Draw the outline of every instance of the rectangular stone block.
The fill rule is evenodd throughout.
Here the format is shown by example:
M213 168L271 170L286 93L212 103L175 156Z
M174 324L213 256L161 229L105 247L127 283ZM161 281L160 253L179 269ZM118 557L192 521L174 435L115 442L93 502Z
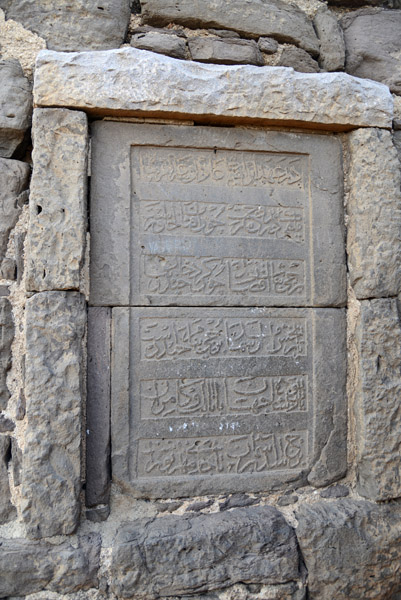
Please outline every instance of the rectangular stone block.
M93 129L93 153L91 195L91 282L90 303L94 305L305 306L342 306L346 300L346 276L342 211L342 172L340 148L336 140L327 135L313 135L256 130L95 122Z
M30 199L30 217L27 244L27 290L33 291L79 289L81 269L84 255L87 224L86 210L88 133L86 116L83 112L60 109L34 110L33 125L33 156L34 166L31 184Z
M201 122L268 124L349 130L355 127L392 127L393 101L387 86L368 80L359 79L342 73L328 73L310 74L295 72L290 68L210 65L180 60L133 48L122 48L118 50L77 53L60 53L45 50L39 53L35 71L34 96L35 106L50 107L58 106L86 111L96 115L111 114L145 117L189 119Z
M322 485L344 474L346 461L345 342L344 311L340 309L146 308L115 308L112 312L112 476L139 497L175 497L239 491L268 491L282 487L289 481L292 486L305 482L309 473L314 485Z
M81 490L81 444L82 382L84 370L82 346L86 322L86 307L84 298L78 292L43 292L28 298L26 305L26 364L25 387L27 426L25 440L21 489L21 509L29 537L38 538L72 533L77 526L80 512L79 498Z
M401 346L401 332L399 312L396 299L377 299L361 302L355 338L358 355L357 376L355 392L355 409L358 491L364 497L377 501L401 497L401 473L399 455L399 450L401 443L401 417L399 409L401 390L401 359L399 350Z
M396 296L401 290L401 173L396 149L390 132L377 129L361 129L353 132L348 136L349 158L349 175L348 224L347 245L350 280L358 300L376 297Z

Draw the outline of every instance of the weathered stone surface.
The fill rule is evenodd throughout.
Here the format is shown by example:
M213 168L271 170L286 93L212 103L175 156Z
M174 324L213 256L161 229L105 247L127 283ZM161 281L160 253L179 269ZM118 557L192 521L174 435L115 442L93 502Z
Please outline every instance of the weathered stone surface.
M231 38L198 37L188 39L188 43L190 52L193 60L198 62L222 64L230 65L237 64L263 65L264 61L257 44L254 40L244 40Z
M221 493L267 491L305 484L307 475L313 485L324 485L343 476L346 468L345 333L344 312L339 309L145 308L112 308L112 478L138 497L168 498Z
M0 434L0 524L3 524L14 519L17 515L15 507L11 502L10 491L8 476L8 461L10 457L11 440L9 436ZM0 546L0 554L1 552L1 544ZM1 582L0 584L0 590L1 588Z
M32 104L31 85L24 76L21 66L17 60L12 59L8 60L0 60L0 157L11 158L23 141L25 133L29 126L32 108Z
M259 123L303 124L310 127L329 126L333 129L344 129L358 126L391 127L393 114L392 97L387 87L374 82L351 77L343 73L321 74L301 74L281 67L265 67L209 65L175 59L133 48L124 48L119 50L91 53L58 53L43 51L39 54L35 76L34 95L37 106L63 106L99 114L103 110L137 116L175 117L213 121L213 116L221 122L244 121ZM107 71L107 86L103 83Z
M349 494L349 489L345 485L337 484L339 485L334 485L320 492L320 496L323 498L340 498L347 497Z
M108 122L96 122L92 127L91 234L91 280L90 303L96 306L136 305L239 306L340 306L346 303L346 285L341 160L339 141L325 135L295 134L254 129L138 125Z
M128 26L130 14L130 0L103 0L99 2L95 0L71 0L66 4L57 0L12 0L10 5L6 11L7 18L13 19L23 24L27 28L45 39L50 49L64 51L109 49L119 47L124 40Z
M274 54L278 49L278 42L272 38L265 37L261 37L258 41L258 45L260 50L265 53L270 54Z
M228 510L234 508L243 508L247 506L251 506L257 502L257 498L253 498L244 493L237 493L239 494L234 494L229 497L225 500L219 504L219 510L221 511Z
M318 11L314 18L314 25L320 41L320 52L319 63L322 69L329 71L335 71L344 69L345 55L345 44L342 30L337 19L336 15L326 9Z
M347 15L342 20L346 49L346 63L345 67L347 72L358 77L376 80L388 85L391 91L397 94L401 94L401 38L400 34L401 26L401 10L364 9Z
M34 295L26 301L26 343L27 351L25 384L27 423L23 461L22 492L21 508L29 536L37 538L73 532L78 524L80 484L81 404L83 364L82 345L86 319L85 299L77 292L45 292Z
M0 571L2 575L0 579L0 594L2 598L10 596L23 595L44 591L58 592L63 594L75 592L81 589L86 589L97 586L97 572L99 565L100 543L100 537L94 533L87 536L78 538L78 546L74 547L67 542L57 545L41 542L28 541L24 539L10 539L0 538Z
M20 201L22 192L28 187L30 168L28 164L14 160L0 158L0 266L4 258L7 249L7 245L10 232L14 227L22 208Z
M157 519L144 519L122 526L117 537L112 556L112 589L117 595L127 598L133 596L150 600L166 595L206 592L227 587L237 582L277 584L295 581L299 578L298 555L294 531L275 508L267 506L257 508L237 509L227 513L190 516L168 516Z
M255 37L264 36L273 37L280 41L294 43L315 55L319 54L319 44L311 22L305 13L294 4L288 4L279 0L230 0L230 11L225 0L216 0L206 6L203 0L142 0L142 15L145 23L164 26L172 22L195 28L203 28L214 27L234 30L246 36Z
M399 131L394 131L393 136L393 142L396 149L397 150L400 163L401 163L401 130L397 130Z
M401 445L401 416L399 410L399 400L401 392L401 359L399 349L401 342L401 329L397 301L393 299L377 299L370 301L362 301L356 331L356 344L358 355L357 386L355 392L355 417L357 436L357 466L358 490L361 495L373 500L383 500L401 497L401 470L399 462L399 456Z
M320 502L310 505L305 503L297 512L298 526L296 531L301 551L308 573L308 597L312 600L376 600L387 598L398 598L401 591L401 584L399 574L399 566L401 559L401 513L398 505L378 506L372 503L345 499L334 502Z
M171 33L167 34L156 31L147 31L149 32L138 33L134 34L131 39L131 46L140 49L147 50L162 54L176 58L183 59L187 58L187 46L186 39Z
M74 289L79 289L80 274L84 253L86 234L86 193L88 136L86 115L82 112L56 109L35 110L33 121L33 156L34 166L31 184L30 201L30 218L28 234L27 267L27 289L31 291Z
M0 413L0 433L3 433L13 431L15 428L15 424L12 420L7 417L2 413Z
M347 245L350 280L358 299L398 295L401 289L401 195L400 191L401 177L397 152L392 142L391 132L375 129L361 129L351 133L348 138L349 156L349 180L350 192L348 202L348 226Z
M7 374L8 371L11 367L11 347L14 336L14 326L11 305L7 297L3 296L0 299L0 411L6 408L10 395L6 382Z
M318 63L305 51L300 48L294 47L285 47L283 50L279 60L279 65L286 67L292 67L296 71L307 73L316 73L320 71Z

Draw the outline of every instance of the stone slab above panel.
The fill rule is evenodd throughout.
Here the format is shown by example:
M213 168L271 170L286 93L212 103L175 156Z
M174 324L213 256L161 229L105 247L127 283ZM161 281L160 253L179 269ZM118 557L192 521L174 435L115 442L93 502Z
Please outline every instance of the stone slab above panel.
M345 351L345 315L342 309L147 308L114 308L112 313L112 470L114 479L140 497L175 497L239 491L269 491L290 484L294 486L305 482L312 467L316 472L316 486L344 475L346 460ZM330 459L325 461L325 452L330 454Z
M289 133L252 129L147 125L106 122L96 122L93 127L93 150L91 196L91 286L90 303L94 305L281 306L342 306L346 300L346 275L342 213L342 169L340 145L333 136Z
M116 50L79 53L62 53L43 51L39 54L35 73L34 98L36 106L45 107L59 106L83 110L96 114L114 113L122 115L187 119L200 121L233 122L287 125L340 130L366 126L391 128L393 113L393 102L387 86L341 73L324 73L314 74L296 73L291 68L208 65L184 61L133 48L124 48Z

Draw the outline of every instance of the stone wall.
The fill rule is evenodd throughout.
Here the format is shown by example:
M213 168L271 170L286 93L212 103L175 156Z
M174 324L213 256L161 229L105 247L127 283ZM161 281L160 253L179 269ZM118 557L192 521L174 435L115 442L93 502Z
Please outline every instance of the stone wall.
M198 0L105 0L101 2L75 0L66 7L48 0L0 0L0 490L0 598L75 599L165 598L187 600L401 599L400 567L401 509L400 325L401 259L401 6L397 0L376 1L350 0L301 0L295 4L281 0L241 0L205 2ZM88 122L103 115L117 120L148 121L185 118L187 122L332 130L343 146L348 293L348 427L345 414L336 415L331 426L348 432L347 470L342 467L344 448L328 442L308 480L272 493L215 494L188 498L133 499L119 483L103 481L104 469L99 476L101 495L85 497L86 477L85 443L86 313L89 249L87 225ZM89 444L88 464L108 464L107 450ZM225 65L252 65L227 85L229 69ZM136 79L142 83L143 97L135 98L125 83ZM45 48L59 52L106 51L87 54L41 54L35 71L36 54ZM204 85L197 97L191 95L195 81L201 77ZM143 113L143 102L153 103L153 112ZM229 87L229 103L221 100ZM291 67L295 70L276 70L269 67ZM95 351L99 342L88 339ZM346 78L342 72L364 79ZM32 92L35 74L35 102Z

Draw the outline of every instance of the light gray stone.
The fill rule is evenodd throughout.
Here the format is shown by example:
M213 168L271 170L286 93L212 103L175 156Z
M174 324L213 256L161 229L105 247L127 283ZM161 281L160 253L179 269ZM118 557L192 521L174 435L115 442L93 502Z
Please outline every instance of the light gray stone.
M134 34L131 39L131 46L140 49L147 50L173 57L181 59L185 59L188 53L186 39L172 34L165 35L167 34L156 31L147 31L149 32L138 33Z
M265 37L261 37L258 41L258 45L260 50L265 53L268 54L274 54L278 49L278 42L275 40L271 38Z
M374 82L351 77L343 73L303 74L281 67L267 67L210 65L174 59L134 48L124 48L107 52L85 53L58 53L43 51L39 54L35 74L34 95L36 106L60 106L88 111L93 114L122 112L128 116L169 117L235 123L248 121L254 124L287 123L343 130L361 126L380 127L391 127L393 115L393 99L387 87ZM107 86L103 83L107 71Z
M308 591L310 600L375 600L387 598L398 598L401 591L401 584L399 574L399 566L401 559L401 516L400 507L396 505L378 506L370 502L350 500L346 499L332 502L320 502L312 504L304 504L297 512L298 525L296 532L301 551L308 573Z
M5 409L10 396L6 381L8 372L11 367L12 362L11 347L14 337L14 326L11 305L7 297L3 296L0 299L0 410Z
M264 65L264 61L257 44L254 40L244 40L232 38L200 37L189 38L188 45L193 60L197 62L223 64L229 65L236 64Z
M346 285L341 162L339 141L324 135L297 134L251 129L145 125L97 121L92 128L91 233L91 280L90 303L94 305L110 305L289 306L340 306L346 303Z
M67 4L56 0L12 0L6 12L7 18L13 19L21 23L25 27L45 39L50 49L64 51L109 49L119 47L124 40L130 17L130 0L70 0Z
M17 513L15 508L11 501L8 473L8 462L10 458L11 440L9 436L0 434L0 525L8 522L16 518ZM1 589L1 582L0 587Z
M223 29L224 30L212 28L208 29L209 33L216 35L223 38L240 38L240 36L237 32Z
M146 308L112 308L112 479L138 497L168 498L221 493L269 491L304 485L308 474L313 485L324 485L344 475L346 463L345 344L345 315L342 309L316 309Z
M2 598L10 596L31 594L45 591L58 592L62 594L75 592L81 589L88 589L97 585L97 573L99 566L100 544L100 537L96 534L92 534L78 538L78 544L74 546L67 542L58 545L42 542L35 542L17 538L13 539L0 538L0 571L2 575L0 579L0 594Z
M298 554L294 532L279 512L271 506L237 509L227 513L190 516L168 516L157 519L142 519L120 527L113 550L112 561L112 591L123 598L134 597L150 600L165 596L207 592L225 588L238 582L276 584L299 580Z
M283 50L279 60L279 66L292 67L296 71L307 73L316 73L320 71L317 61L312 58L308 53L300 48L294 47L285 47Z
M7 248L9 234L14 227L17 221L22 208L21 202L19 202L21 195L28 186L30 170L29 165L19 161L0 158L0 266L4 258Z
M377 299L369 301L362 301L356 332L356 345L358 356L355 396L355 418L357 437L357 466L358 490L361 495L373 500L384 500L401 497L401 470L399 460L399 450L401 446L401 417L399 413L399 400L401 392L401 359L398 349L401 343L401 325L396 299Z
M388 85L391 91L397 94L401 94L401 38L400 34L401 26L401 10L364 9L346 15L342 20L346 49L346 61L345 68L347 72L358 77L376 80Z
M329 71L335 71L344 69L345 57L345 44L342 29L335 14L324 8L318 11L314 18L314 25L320 41L320 52L319 63L322 69Z
M7 417L2 413L0 413L0 433L4 433L12 431L15 429L15 424L12 420Z
M142 16L145 23L164 26L172 22L195 28L207 28L211 27L229 29L236 31L246 36L255 37L264 36L273 37L280 41L294 43L315 55L319 54L319 44L311 22L305 13L294 4L289 4L280 0L231 0L229 11L225 0L216 0L205 5L203 0L141 0Z
M85 248L86 230L87 151L88 143L87 117L83 112L56 109L35 110L33 121L33 158L34 166L31 184L30 201L30 218L27 245L27 290L32 291L78 289Z
M398 295L401 289L401 176L397 152L393 144L391 132L369 128L353 131L348 138L349 160L348 182L350 190L348 202L348 223L347 246L350 281L358 299Z
M15 154L24 139L25 133L30 124L32 107L32 103L31 86L28 80L24 77L22 69L18 61L14 59L8 60L0 60L0 157L10 158Z
M78 524L79 512L81 446L82 379L84 370L82 344L86 320L85 299L77 292L45 292L34 295L27 300L26 309L26 369L25 384L27 423L23 462L21 511L26 524L29 537L37 538L72 533Z

